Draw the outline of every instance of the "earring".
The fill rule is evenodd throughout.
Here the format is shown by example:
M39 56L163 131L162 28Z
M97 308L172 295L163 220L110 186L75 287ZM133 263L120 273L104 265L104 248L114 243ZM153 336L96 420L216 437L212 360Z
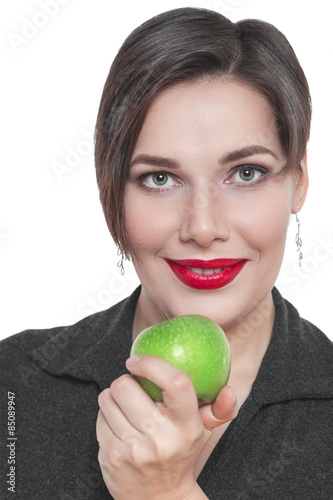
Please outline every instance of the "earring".
M298 226L297 233L295 239L297 250L298 253L299 251L299 267L301 267L301 262L303 258L303 255L301 250L302 244L302 240L300 237L300 224L301 226L300 220L298 217L297 212L296 214L296 221Z
M119 246L118 245L117 254L117 255L121 257L117 263L117 267L120 268L120 272L123 277L125 273L124 264L124 262L125 258L124 253L121 247Z

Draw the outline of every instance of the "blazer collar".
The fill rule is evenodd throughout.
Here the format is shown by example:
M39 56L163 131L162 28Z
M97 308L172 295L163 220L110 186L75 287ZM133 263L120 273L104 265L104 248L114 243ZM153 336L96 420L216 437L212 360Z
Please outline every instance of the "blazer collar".
M275 319L270 343L263 359L257 376L252 388L252 396L259 406L276 402L302 398L333 398L333 343L315 326L300 317L298 311L287 300L283 299L275 287L272 291L275 308Z
M125 361L129 357L132 341L132 327L136 305L141 289L140 285L130 296L107 310L93 314L70 326L57 328L49 331L48 340L37 347L31 352L29 357L35 361L43 370L55 376L69 376L86 381L96 381L102 391L109 386L114 379L127 372L125 366Z
M274 288L272 292L275 306L275 318L271 340L252 388L251 395L258 406L286 400L302 398L333 397L333 344L322 332L305 320L301 319L296 309ZM132 327L136 305L141 289L140 285L128 298L106 310L87 317L75 324L68 327L61 327L49 331L49 339L31 351L30 357L45 371L55 376L69 376L86 381L95 381L102 390L109 386L114 379L127 372L124 361L129 357L132 341Z

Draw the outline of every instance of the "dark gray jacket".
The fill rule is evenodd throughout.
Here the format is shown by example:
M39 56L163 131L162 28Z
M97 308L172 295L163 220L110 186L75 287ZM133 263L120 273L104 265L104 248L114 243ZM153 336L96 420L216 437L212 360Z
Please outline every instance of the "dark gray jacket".
M3 340L0 344L1 407L0 464L0 499L11 498L29 500L94 500L111 498L103 482L97 459L98 448L95 431L98 408L97 399L98 393L126 371L124 364L130 353L132 324L136 302L140 292L139 287L130 297L107 310L90 316L71 326L42 330L29 330ZM210 500L280 500L333 499L333 343L312 324L300 318L294 307L281 297L277 290L273 289L276 314L271 341L249 396L241 408L238 417L231 423L206 464L199 478L199 483ZM7 424L8 402L11 410L15 406L15 432L10 437ZM15 484L15 494L8 490L11 479ZM14 429L12 413L9 428ZM16 395L8 398L8 392Z

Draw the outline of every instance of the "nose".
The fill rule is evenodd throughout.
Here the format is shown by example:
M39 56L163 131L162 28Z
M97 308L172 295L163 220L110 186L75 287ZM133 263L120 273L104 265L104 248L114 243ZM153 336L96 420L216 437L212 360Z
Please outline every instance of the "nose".
M211 189L204 194L203 190L193 195L182 208L180 231L180 237L182 241L193 241L203 247L209 247L214 240L226 241L230 235L230 231L227 219L227 211L225 206L222 206L222 196L217 189Z

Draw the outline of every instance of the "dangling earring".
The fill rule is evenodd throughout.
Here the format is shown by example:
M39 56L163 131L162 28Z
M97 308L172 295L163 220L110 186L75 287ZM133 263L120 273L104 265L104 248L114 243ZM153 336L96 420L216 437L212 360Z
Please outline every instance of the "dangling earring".
M118 245L117 254L117 255L121 257L117 263L117 267L120 268L120 272L123 277L125 273L124 264L124 262L125 258L124 253L121 247L119 246Z
M298 217L297 212L296 215L296 221L298 226L297 233L295 239L296 244L297 248L297 252L299 252L299 267L301 267L301 262L303 258L303 255L301 250L302 244L302 240L300 237L300 224L301 226L300 220Z

